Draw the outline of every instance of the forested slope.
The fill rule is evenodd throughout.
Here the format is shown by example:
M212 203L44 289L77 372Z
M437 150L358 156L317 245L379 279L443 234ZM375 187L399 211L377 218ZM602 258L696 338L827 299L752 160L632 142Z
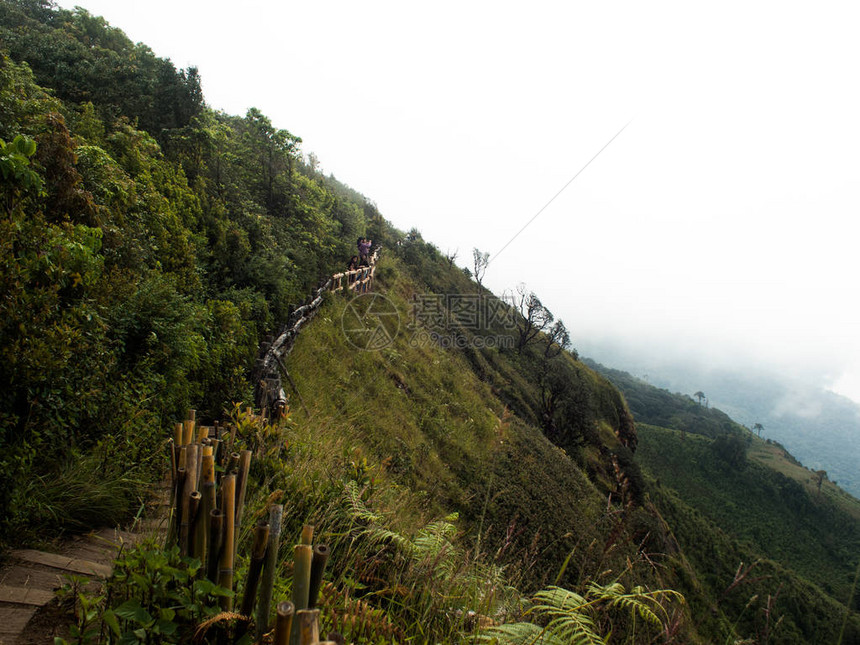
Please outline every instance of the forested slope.
M106 471L105 488L128 492L116 513L137 502L135 490L149 464L162 428L194 406L205 416L219 416L228 401L250 400L249 368L263 334L273 329L318 280L348 259L356 237L381 221L373 204L352 190L304 165L298 137L276 127L255 108L241 118L216 112L205 105L193 70L181 71L83 10L54 10L46 2L0 2L0 124L3 216L0 233L0 349L4 366L0 384L1 466L10 483L0 493L4 536L44 522L75 523L84 511L73 493L92 478L75 474L93 446L110 453L130 453L143 472ZM52 481L65 482L57 491L43 492Z

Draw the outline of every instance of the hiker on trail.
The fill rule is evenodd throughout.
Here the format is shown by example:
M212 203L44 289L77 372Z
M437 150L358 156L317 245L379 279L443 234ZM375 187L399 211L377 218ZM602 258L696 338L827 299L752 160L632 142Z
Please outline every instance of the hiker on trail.
M361 266L369 266L369 251L372 244L372 240L368 240L362 236L358 241L358 248Z
M360 266L360 261L359 256L352 256L348 265L347 271L352 271L357 270Z

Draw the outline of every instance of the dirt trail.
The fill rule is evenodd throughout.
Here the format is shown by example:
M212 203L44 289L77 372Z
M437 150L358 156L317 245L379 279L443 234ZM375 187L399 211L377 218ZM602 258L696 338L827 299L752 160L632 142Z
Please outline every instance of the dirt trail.
M149 536L163 534L166 529L166 490L146 508L146 516L129 531L104 528L65 540L58 547L57 552L51 553L30 549L18 549L8 553L8 560L0 572L0 645L42 645L53 642L53 636L65 635L69 623L73 620L68 607L61 605L55 591L68 581L65 575L86 576L94 584L101 584L110 576L114 560L121 550Z

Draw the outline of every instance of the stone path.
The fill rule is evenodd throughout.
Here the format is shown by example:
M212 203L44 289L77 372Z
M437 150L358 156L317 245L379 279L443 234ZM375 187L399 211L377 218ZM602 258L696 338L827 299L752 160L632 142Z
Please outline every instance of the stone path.
M159 495L147 510L147 518L133 527L133 532L116 529L103 529L69 539L61 544L57 554L29 549L13 550L8 555L8 561L0 572L0 645L22 645L32 643L51 643L53 635L65 628L68 623L58 605L55 591L68 581L64 575L85 576L99 585L110 576L113 562L122 548L126 548L148 536L162 534L166 531L166 495Z

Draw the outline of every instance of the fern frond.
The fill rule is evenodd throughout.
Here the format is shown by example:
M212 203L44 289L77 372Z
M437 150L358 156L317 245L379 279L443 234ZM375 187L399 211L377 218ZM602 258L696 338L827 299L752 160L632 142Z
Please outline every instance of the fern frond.
M383 518L379 515L374 513L368 509L361 497L361 491L355 481L348 481L345 485L345 496L351 508L353 518L366 523L379 523Z
M551 586L536 593L534 599L536 604L534 609L548 613L557 612L577 611L589 602L582 596L570 590L555 586Z
M641 586L634 587L627 593L622 584L617 582L604 586L592 582L588 586L588 595L594 598L597 602L604 603L609 607L620 608L638 616L655 627L660 628L669 618L668 613L660 600L665 598L677 600L683 603L684 599L683 595L673 590L663 590L647 591Z
M491 643L501 645L567 645L567 641L561 639L547 630L531 623L522 622L518 623L511 623L491 628L476 637L479 642Z
M575 592L560 587L552 586L537 593L534 598L535 604L533 611L543 614L551 619L547 629L567 643L587 645L600 645L605 642L596 631L594 621L589 612L593 602Z

